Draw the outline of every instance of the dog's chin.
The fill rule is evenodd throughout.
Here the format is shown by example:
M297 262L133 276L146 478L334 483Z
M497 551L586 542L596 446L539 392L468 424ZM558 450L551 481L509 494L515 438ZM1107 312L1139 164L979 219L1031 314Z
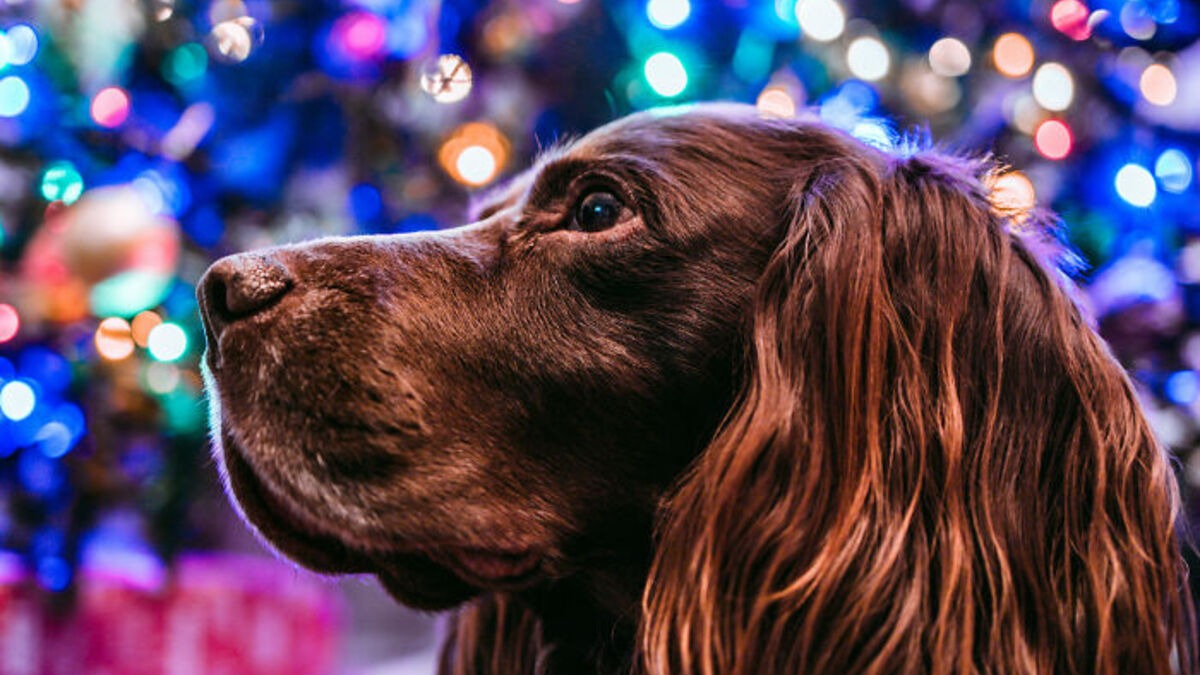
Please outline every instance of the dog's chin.
M452 608L487 590L516 590L535 584L542 575L542 559L532 551L490 551L459 546L428 552L387 549L364 550L326 532L319 531L303 522L257 477L240 448L227 433L222 433L221 459L228 479L228 488L243 517L267 545L304 567L321 574L373 574L396 600L414 609L436 611Z

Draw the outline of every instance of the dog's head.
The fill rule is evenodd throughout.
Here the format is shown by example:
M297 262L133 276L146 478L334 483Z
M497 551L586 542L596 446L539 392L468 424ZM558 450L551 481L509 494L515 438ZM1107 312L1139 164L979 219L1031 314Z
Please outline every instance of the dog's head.
M250 521L282 552L319 571L375 571L401 600L420 607L449 607L483 588L518 586L598 567L606 556L645 555L655 501L707 441L733 397L750 293L774 244L790 181L777 170L783 162L802 164L844 142L815 127L807 131L763 124L750 110L703 109L675 117L644 115L613 124L546 157L484 205L480 221L457 229L427 234L323 240L232 257L216 263L199 286L210 346L207 355L214 430L230 488ZM792 158L780 154L785 134L797 137ZM616 560L626 566L648 561Z
M422 608L450 607L484 590L522 589L589 575L625 577L615 605L631 612L653 555L642 625L646 662L653 672L914 672L976 663L1017 671L1104 662L1151 673L1166 666L1183 621L1170 473L1124 376L1028 241L1043 236L1036 217L1001 213L989 202L986 166L929 152L896 157L811 121L763 119L751 107L704 106L625 118L545 156L485 204L477 223L431 234L323 240L226 258L201 281L214 433L227 482L247 518L278 550L319 571L375 573L402 602Z

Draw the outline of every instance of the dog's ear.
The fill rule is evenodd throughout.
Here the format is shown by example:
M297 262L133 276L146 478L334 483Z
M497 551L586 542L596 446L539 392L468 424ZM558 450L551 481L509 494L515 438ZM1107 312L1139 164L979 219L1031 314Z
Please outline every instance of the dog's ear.
M1172 475L1122 370L1081 317L1054 276L1010 229L1039 227L1036 217L1017 222L990 207L982 164L929 153L896 159L832 135L815 137L829 147L828 158L804 168L794 187L781 241L760 278L750 331L746 383L726 422L665 505L655 562L646 588L641 643L643 665L652 675L774 673L1171 672L1173 658L1189 673L1194 662L1188 602L1173 524L1178 502Z

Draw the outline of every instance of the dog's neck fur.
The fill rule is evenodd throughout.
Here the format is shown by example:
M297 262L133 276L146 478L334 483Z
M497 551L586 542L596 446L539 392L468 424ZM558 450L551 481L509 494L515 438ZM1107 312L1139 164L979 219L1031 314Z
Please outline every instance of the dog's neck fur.
M584 574L513 593L490 593L478 598L460 611L444 649L440 673L446 675L625 675L634 672L636 633L640 613L641 583L647 576L649 550L641 560L627 559L589 570Z
M645 580L648 572L650 553L648 545L641 556L615 561L549 587L532 591L524 595L523 600L538 617L542 626L543 641L550 650L545 675L567 675L575 673L623 674L631 672L643 584L630 582Z
M544 675L566 675L574 673L621 674L630 673L636 632L636 615L616 614L602 605L596 596L585 590L564 588L540 597L529 598L530 609L539 617L542 628L542 640L548 656Z

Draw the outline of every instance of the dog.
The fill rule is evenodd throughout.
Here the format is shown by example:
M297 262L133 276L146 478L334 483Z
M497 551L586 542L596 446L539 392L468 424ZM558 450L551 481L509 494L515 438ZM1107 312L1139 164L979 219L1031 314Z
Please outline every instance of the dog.
M197 285L208 342L205 360L215 454L228 491L248 523L277 551L320 573L372 573L398 602L424 611L457 608L439 666L442 673L719 675L805 673L1165 673L1195 671L1194 629L1175 525L1180 503L1168 458L1151 432L1126 374L1075 304L1054 259L1052 218L1003 208L990 197L995 165L926 149L883 151L814 120L767 118L748 105L709 104L631 115L542 155L532 167L489 196L474 223L433 233L324 239L223 258Z

